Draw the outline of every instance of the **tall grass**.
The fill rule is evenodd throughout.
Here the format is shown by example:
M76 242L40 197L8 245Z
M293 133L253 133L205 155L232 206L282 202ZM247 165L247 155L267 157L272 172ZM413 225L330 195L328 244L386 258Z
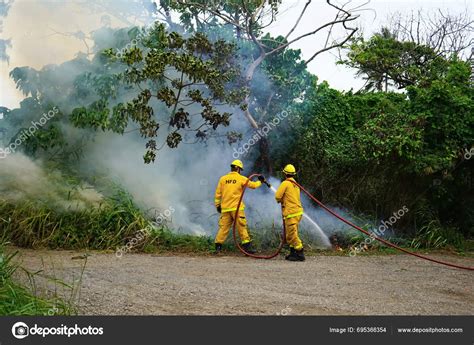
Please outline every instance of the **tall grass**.
M60 209L43 202L25 200L20 203L5 200L0 197L0 235L13 244L22 247L32 248L114 250L121 248L134 239L141 230L148 229L147 236L133 247L131 251L158 252L190 252L195 253L212 251L214 244L213 237L174 233L164 222L160 227L153 226L148 216L138 208L129 194L116 187L113 196L104 198L99 206L80 209ZM465 241L457 232L441 228L438 222L431 222L419 230L414 239L408 239L404 245L416 248L441 248L451 245L460 249ZM255 248L261 251L272 251L280 243L281 224L268 224L258 229L250 229ZM310 248L318 241L311 232L300 228L300 235L306 246ZM365 236L355 232L344 233L348 242L353 244L363 241ZM227 251L235 250L231 233L224 247ZM375 241L372 246L380 247ZM370 228L367 223L364 228Z
M188 234L175 233L163 222L159 227L153 226L149 218L136 205L130 195L122 190L116 188L116 192L113 196L105 198L99 207L92 207L82 210L72 209L68 210L56 209L47 204L34 201L25 201L21 203L14 203L0 199L0 235L4 236L13 244L21 247L34 248L69 249L113 250L124 247L128 243L143 229L148 229L147 236L133 247L131 251L158 252L191 252L195 253L212 251L214 247L214 239L209 236L199 236ZM273 250L279 245L281 227L279 223L276 227L271 225L250 231L256 248L263 251ZM229 251L236 251L231 233L223 248ZM301 231L306 244L312 242L311 234Z
M453 247L459 250L465 249L466 245L466 241L460 232L452 228L442 227L440 222L436 219L430 221L419 229L411 242L411 247L417 249L421 248L434 249L439 249L449 247Z
M146 228L151 230L146 238L132 249L134 250L150 252L171 251L208 252L213 246L213 241L210 237L173 233L164 223L159 227L152 226L150 220L135 204L131 196L119 188L112 197L105 198L99 207L92 207L82 210L66 210L56 209L47 204L34 201L24 201L20 203L14 203L0 199L0 236L4 236L8 241L17 246L30 248L73 249L88 249L103 250L121 248L136 236L139 231Z
M411 247L417 249L421 248L432 249L438 249L451 247L461 251L467 249L467 242L459 229L442 225L436 213L428 206L422 203L417 212L417 214L421 220L421 226L417 230L410 243Z
M20 203L14 203L0 199L0 232L11 242L17 246L35 248L42 247L72 249L86 248L95 249L103 249L114 248L122 244L123 240L146 226L148 221L134 204L130 196L120 191L114 196L107 199L98 207L81 210L66 210L54 209L49 205L33 201L24 201Z
M31 287L29 288L22 284L18 283L15 279L15 275L20 268L13 260L18 252L8 253L5 252L5 248L6 242L0 239L0 315L70 315L76 313L75 309L70 302L66 301L56 294L51 297L42 297L33 287L35 286L34 282L35 278L38 273L32 274L26 271Z

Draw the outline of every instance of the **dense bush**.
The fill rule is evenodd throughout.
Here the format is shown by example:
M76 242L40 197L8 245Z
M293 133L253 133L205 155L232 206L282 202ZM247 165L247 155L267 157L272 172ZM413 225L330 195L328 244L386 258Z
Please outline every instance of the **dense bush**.
M459 233L469 237L474 236L474 199L472 185L472 171L473 161L464 159L465 149L469 149L474 141L474 120L473 89L470 83L470 69L467 63L453 59L446 62L448 66L439 78L423 86L409 86L405 92L340 92L331 88L325 83L314 85L306 100L293 108L292 124L283 137L292 138L287 141L287 151L274 151L276 168L289 161L294 162L300 170L299 179L326 202L343 205L384 219L405 205L411 211L397 223L397 227L414 233L430 228L430 223L434 220L441 225L450 228L452 233ZM428 212L433 218L422 216L421 212Z

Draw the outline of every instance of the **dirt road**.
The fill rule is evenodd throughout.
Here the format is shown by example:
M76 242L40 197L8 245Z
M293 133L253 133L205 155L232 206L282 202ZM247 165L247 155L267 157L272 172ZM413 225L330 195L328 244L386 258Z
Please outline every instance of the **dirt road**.
M309 256L304 264L287 262L281 258L267 261L242 257L158 256L143 254L127 254L119 259L115 255L92 252L88 258L81 284L79 306L80 314L128 315L132 314L159 315L191 314L208 315L244 315L248 314L265 315L285 314L296 315L334 315L407 314L411 315L436 314L474 314L474 273L440 266L404 255L343 257L339 256ZM47 273L67 282L72 282L78 279L84 259L70 259L83 253L67 251L43 251L21 250L21 259L23 266L31 270L45 269ZM436 256L457 263L474 266L474 259ZM40 286L45 284L39 280Z

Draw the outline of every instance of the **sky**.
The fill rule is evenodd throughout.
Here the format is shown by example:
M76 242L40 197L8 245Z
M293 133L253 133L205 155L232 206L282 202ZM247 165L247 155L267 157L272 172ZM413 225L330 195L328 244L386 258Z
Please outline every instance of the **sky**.
M389 22L391 15L397 12L409 14L421 8L425 13L435 11L439 8L446 10L453 14L462 12L466 9L472 13L474 9L470 1L462 0L432 0L398 1L371 0L370 4L363 6L367 11L358 12L361 18L357 20L357 26L362 28L365 38L380 29L380 27ZM312 73L317 75L320 81L325 80L334 88L342 90L348 90L352 88L359 90L364 84L363 80L355 78L354 70L341 65L336 65L337 58L337 51L331 51L320 55L307 66ZM313 1L290 39L313 30L323 23L330 21L334 16L336 12L323 1ZM306 1L284 0L281 13L277 21L268 30L274 35L286 35L295 22ZM292 48L301 49L303 58L307 59L312 56L326 39L325 34L315 37L309 37L293 44ZM353 8L367 1L353 0ZM339 38L343 32L339 30L339 35L334 35Z
M71 34L80 31L87 33L101 27L102 14L95 14L91 10L78 5L82 0L51 1L39 0L15 0L7 18L3 20L1 39L11 39L12 47L8 50L10 62L0 62L0 105L12 108L17 106L23 97L15 88L13 81L7 75L14 67L27 66L39 69L48 64L58 64L71 59L80 51L85 52L87 48L86 44ZM440 8L456 13L467 9L472 12L473 6L467 0L437 0L399 1L373 0L363 8L371 9L360 13L357 25L363 28L364 35L367 36L376 31L390 19L390 14L397 12L407 13L421 9L428 12ZM309 70L317 75L320 81L325 80L333 87L341 90L358 89L363 86L363 81L355 77L354 70L335 64L337 60L336 51L321 54L308 65ZM336 12L322 0L313 0L297 28L290 38L299 36L332 19ZM306 1L300 0L283 0L277 21L267 29L273 35L285 35L294 24ZM308 59L325 41L325 35L309 37L290 46L295 49L301 49L303 58ZM117 18L111 17L111 27L120 27L126 25ZM353 0L354 7L365 1ZM336 37L341 32L335 32ZM54 10L50 11L53 3Z

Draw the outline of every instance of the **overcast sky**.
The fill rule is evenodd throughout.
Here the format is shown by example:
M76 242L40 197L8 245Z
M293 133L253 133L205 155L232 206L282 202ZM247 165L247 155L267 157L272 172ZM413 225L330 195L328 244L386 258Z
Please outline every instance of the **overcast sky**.
M357 23L362 27L365 36L370 36L373 32L377 32L381 26L388 22L392 14L397 12L408 14L421 8L424 13L435 11L439 8L446 10L453 14L467 10L473 12L473 2L465 0L432 0L398 1L371 0L370 4L364 7L367 11L359 12L360 18ZM355 78L353 69L334 64L337 59L335 51L320 55L308 65L309 70L318 76L320 81L327 80L332 87L342 90L358 89L363 85L363 81ZM319 0L312 3L295 31L290 38L312 31L320 25L333 19L336 12L323 1ZM281 14L278 19L268 30L274 35L285 35L294 24L306 1L284 0ZM301 49L303 58L309 59L325 41L325 35L310 37L295 43L291 48ZM367 1L353 0L353 8ZM340 3L346 2L341 0Z
M0 62L0 105L15 108L23 97L16 89L13 82L9 79L8 74L14 67L27 65L39 69L48 64L57 64L72 59L78 51L85 51L84 43L70 35L58 34L54 31L75 32L81 30L86 33L101 27L100 15L95 15L76 4L79 0L57 1L25 0L16 0L11 7L8 17L4 20L2 38L11 39L12 48L8 50L10 63ZM373 0L365 7L372 10L361 12L358 25L362 27L366 36L378 30L382 24L387 22L391 13L397 12L408 13L421 8L427 12L441 8L456 14L467 9L472 12L473 7L468 0L437 0L395 1ZM363 85L362 81L355 78L353 70L335 64L336 58L334 51L322 54L309 64L308 68L322 80L327 80L332 87L343 90L358 89ZM336 12L322 0L313 0L297 29L290 38L303 34L332 19ZM284 0L277 21L268 30L275 36L280 34L285 35L295 22L306 1ZM324 42L326 38L322 35L301 40L290 47L302 50L303 58L308 59ZM112 26L124 26L120 21L112 19ZM364 2L359 0L353 0L354 7ZM54 11L51 10L51 4L55 4Z

